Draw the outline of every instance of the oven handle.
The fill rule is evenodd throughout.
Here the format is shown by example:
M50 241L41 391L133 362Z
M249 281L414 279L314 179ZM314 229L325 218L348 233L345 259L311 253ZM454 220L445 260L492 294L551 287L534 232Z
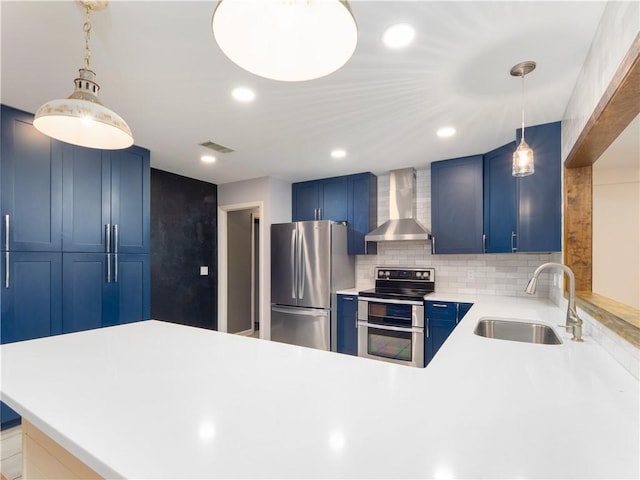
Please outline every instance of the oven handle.
M388 299L379 298L373 297L367 297L359 296L357 300L362 302L379 303L403 304L418 306L422 306L424 304L423 301L404 300Z
M363 327L369 327L378 329L383 330L403 332L410 333L424 333L424 328L412 327L409 328L405 327L400 327L374 324L366 322L358 322L358 326Z

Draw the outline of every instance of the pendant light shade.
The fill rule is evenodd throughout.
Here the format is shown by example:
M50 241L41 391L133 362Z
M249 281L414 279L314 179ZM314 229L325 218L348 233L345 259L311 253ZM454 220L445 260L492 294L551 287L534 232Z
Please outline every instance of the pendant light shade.
M524 113L524 77L536 68L536 63L532 61L527 61L518 64L511 68L510 73L513 76L517 76L522 77L522 113L521 142L513 153L512 170L513 177L522 177L531 175L535 172L534 153L530 146L525 142Z
M87 18L84 24L85 37L85 68L79 69L79 76L75 80L75 90L68 98L53 100L44 104L37 110L33 124L39 131L51 137L72 144L92 148L109 150L127 148L133 144L133 137L130 129L126 122L116 113L104 106L98 98L99 85L95 81L95 73L89 69L90 52L89 47L89 36L91 28L89 15L89 11L104 8L107 2L80 2L86 8Z
M303 81L323 77L339 69L349 60L355 50L357 42L357 25L347 2L340 0L220 0L213 14L212 27L215 40L228 58L244 69L259 76L279 81Z

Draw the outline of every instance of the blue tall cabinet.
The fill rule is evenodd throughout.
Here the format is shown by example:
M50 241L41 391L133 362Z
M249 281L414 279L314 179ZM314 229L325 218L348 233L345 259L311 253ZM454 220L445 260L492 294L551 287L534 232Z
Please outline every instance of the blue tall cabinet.
M150 196L149 151L138 147L117 151L102 151L74 146L54 140L38 132L32 125L33 115L3 105L1 115L0 201L1 205L0 237L2 245L2 284L0 288L1 318L0 341L6 343L148 319L150 314L150 264L149 260ZM1 419L3 428L19 422L18 415L2 403Z

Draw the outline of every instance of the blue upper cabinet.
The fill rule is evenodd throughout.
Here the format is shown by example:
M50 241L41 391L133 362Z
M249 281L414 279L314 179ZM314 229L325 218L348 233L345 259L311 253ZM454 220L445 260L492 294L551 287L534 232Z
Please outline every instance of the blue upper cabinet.
M293 221L327 220L340 221L347 221L347 204L348 192L347 177L332 177L332 178L296 183L292 185L292 215Z
M348 234L348 255L365 254L377 254L377 242L369 242L369 245L365 245L364 237L377 226L377 177L370 173L362 173L348 176L348 214L347 218Z
M483 155L473 156L435 162L431 163L432 236L433 234L432 246L434 254L469 254L482 252L483 236Z
M296 183L292 184L292 221L328 220L339 221L346 221L348 226L348 254L353 255L365 253L365 248L364 236L375 228L377 220L377 177L370 173L357 174ZM376 244L370 244L366 252L376 254Z
M516 245L517 217L517 203L516 178L512 176L512 155L516 148L515 141L484 154L484 253L502 253L515 251Z
M517 252L552 252L561 251L562 222L561 153L561 122L557 122L525 128L525 139L534 152L535 166L535 174L518 179L518 205ZM521 133L519 130L517 139L519 143Z
M60 251L61 245L62 210L62 157L61 144L42 134L32 126L33 115L2 105L1 110L1 161L0 165L1 183L1 239L2 251Z
M138 147L132 147L119 151L103 151L68 145L64 146L64 180L63 250L67 252L114 252L117 248L119 253L148 253L150 242L150 182L149 151Z
M485 253L520 252L552 252L561 250L561 167L560 122L525 128L525 139L534 151L535 159L535 171L533 175L517 178L511 175L512 156L517 142L510 143L484 155L484 219ZM518 130L518 142L522 133Z

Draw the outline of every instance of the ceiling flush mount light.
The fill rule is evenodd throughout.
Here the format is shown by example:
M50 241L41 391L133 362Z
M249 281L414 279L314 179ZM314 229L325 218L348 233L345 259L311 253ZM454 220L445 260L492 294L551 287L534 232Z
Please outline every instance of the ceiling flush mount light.
M211 155L205 155L201 156L201 161L204 163L215 163L216 159L216 157Z
M246 103L251 102L255 99L255 92L247 87L238 87L232 90L232 97L236 100L240 102Z
M335 159L341 159L346 157L347 153L345 150L341 149L336 149L331 151L331 157Z
M509 73L513 76L522 77L522 120L521 141L513 155L512 171L512 175L516 177L522 177L530 175L534 173L534 153L530 146L526 143L525 138L524 109L524 77L536 68L536 63L532 61L526 61L513 66Z
M456 129L452 127L445 127L441 128L436 132L438 137L442 138L446 138L451 137L456 134Z
M396 24L386 29L383 35L382 40L387 47L395 49L406 47L412 42L415 36L415 30L411 25L405 24Z
M103 105L98 98L99 85L95 81L95 74L90 68L90 60L91 52L89 46L91 28L90 15L91 10L103 10L109 2L105 1L80 1L86 12L86 19L83 25L85 36L85 46L84 67L79 70L79 77L74 80L75 90L68 98L53 100L42 105L36 113L33 125L40 131L46 135L65 142L85 147L110 150L126 148L133 144L133 137L130 129L126 122L117 114Z
M337 70L347 62L355 50L357 39L357 27L348 3L343 0L220 0L215 9L212 20L212 29L216 41L227 57L244 69L259 76L279 81L303 81L323 77Z

